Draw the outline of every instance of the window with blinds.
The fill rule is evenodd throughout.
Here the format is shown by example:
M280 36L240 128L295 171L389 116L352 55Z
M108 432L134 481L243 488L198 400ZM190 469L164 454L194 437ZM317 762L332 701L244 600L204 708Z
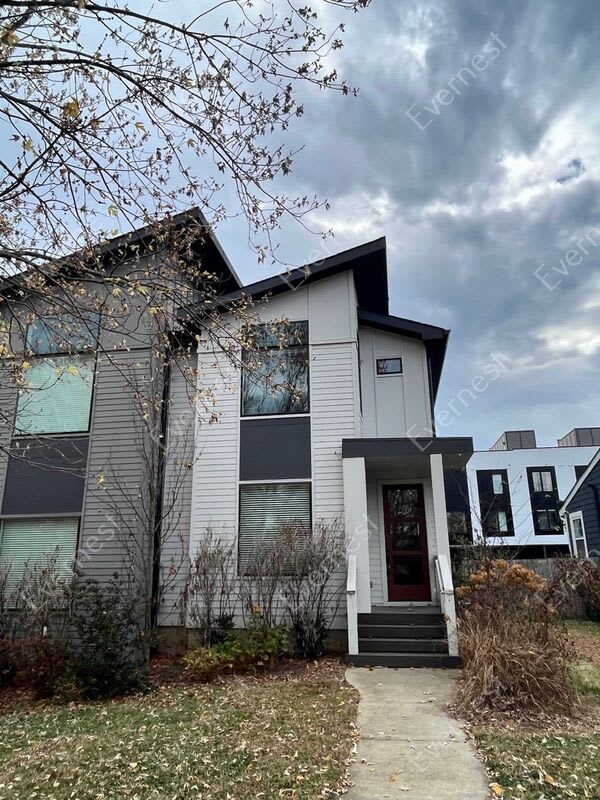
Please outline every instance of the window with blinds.
M79 522L78 518L3 520L0 527L0 564L3 570L9 570L7 587L11 593L16 589L22 578L26 567L31 568L45 564L50 556L56 555L59 574L67 579L72 573L76 554Z
M89 430L89 424L95 360L95 356L63 356L59 357L36 358L25 371L25 388L21 391L18 402L15 427L18 434L42 434L76 432L83 432Z
M268 549L269 545L277 541L283 527L293 525L311 528L311 483L277 483L275 484L244 484L240 486L239 530L238 554L239 558L239 570L242 575L262 548Z

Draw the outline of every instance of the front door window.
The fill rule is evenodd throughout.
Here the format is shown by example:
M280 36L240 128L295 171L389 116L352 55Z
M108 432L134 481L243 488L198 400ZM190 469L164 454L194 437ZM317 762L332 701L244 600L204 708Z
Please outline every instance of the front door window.
M410 601L427 600L431 599L429 575L426 526L422 485L397 485L384 487L384 514L388 587L388 600L393 601Z

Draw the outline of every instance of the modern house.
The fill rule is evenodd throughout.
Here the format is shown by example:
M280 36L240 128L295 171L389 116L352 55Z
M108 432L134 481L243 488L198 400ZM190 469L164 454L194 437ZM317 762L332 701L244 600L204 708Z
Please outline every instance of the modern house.
M202 242L200 255L220 279L220 320L179 339L166 387L171 401L164 431L173 460L166 469L160 502L171 511L173 536L161 546L162 568L168 570L179 547L191 558L208 529L235 544L239 576L256 541L276 535L286 523L311 525L319 521L342 521L346 531L348 569L338 576L345 600L333 628L347 633L349 659L354 663L400 666L456 664L458 656L445 493L446 472L464 469L473 449L471 438L434 437L434 408L444 360L449 331L389 314L386 240L379 239L290 272L243 287L212 236ZM71 370L61 362L55 398L27 418L23 393L7 388L1 401L7 421L2 442L11 457L4 459L0 475L2 533L0 557L13 557L19 564L58 545L96 576L105 577L117 568L122 554L119 530L130 517L112 513L121 495L129 505L143 495L145 470L136 445L139 437L123 375L114 362L139 364L149 346L136 323L135 336L111 343L110 354L82 352L83 369ZM225 340L232 304L243 298L252 299L256 345L251 353L216 341L220 332ZM176 580L161 599L160 620L163 630L182 626L173 609L178 588ZM61 360L61 353L48 353L38 346L32 371L42 377L46 359ZM42 447L34 465L18 457L33 431L32 447ZM190 393L189 372L174 367L185 356L197 376L196 392ZM78 467L77 474L60 472L66 460ZM267 376L277 374L276 392Z
M585 470L600 445L600 428L578 428L559 439L556 447L538 447L534 430L506 431L488 451L476 451L469 461L467 469L468 499L464 511L470 513L473 536L478 540L483 538L493 547L505 547L521 558L534 558L547 557L573 551L568 532L561 522L559 511L561 504Z
M572 554L578 558L600 557L600 448L591 460L579 476L575 484L567 495L559 512L563 523L564 529L568 532Z

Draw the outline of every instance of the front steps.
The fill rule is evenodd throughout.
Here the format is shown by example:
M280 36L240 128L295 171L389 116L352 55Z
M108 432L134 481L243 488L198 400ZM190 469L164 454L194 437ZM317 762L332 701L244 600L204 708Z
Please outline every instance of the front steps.
M449 655L446 634L446 625L439 607L412 607L382 606L373 608L370 614L358 614L359 655L347 655L347 663L357 666L420 667L457 667L460 663L459 657Z

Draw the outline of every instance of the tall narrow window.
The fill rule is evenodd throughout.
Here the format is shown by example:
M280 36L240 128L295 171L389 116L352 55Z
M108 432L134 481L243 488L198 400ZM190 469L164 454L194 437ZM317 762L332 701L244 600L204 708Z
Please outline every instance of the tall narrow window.
M558 509L560 504L554 467L541 468L537 467L532 467L527 469L529 491L534 533L543 535L563 533L562 528L558 515Z
M285 526L296 526L309 528L311 524L311 483L275 483L273 484L241 484L240 489L239 528L239 572L244 573L262 548L270 546L280 537Z
M251 346L244 350L242 356L243 365L242 376L242 416L277 415L307 413L309 409L309 367L308 322L293 322L291 323L255 326L250 332Z
M581 558L587 558L588 555L582 511L569 515L571 527L573 543L573 552L576 557Z
M493 490L494 494L498 495L502 495L504 490L503 485L502 475L497 473L492 475L492 482Z

